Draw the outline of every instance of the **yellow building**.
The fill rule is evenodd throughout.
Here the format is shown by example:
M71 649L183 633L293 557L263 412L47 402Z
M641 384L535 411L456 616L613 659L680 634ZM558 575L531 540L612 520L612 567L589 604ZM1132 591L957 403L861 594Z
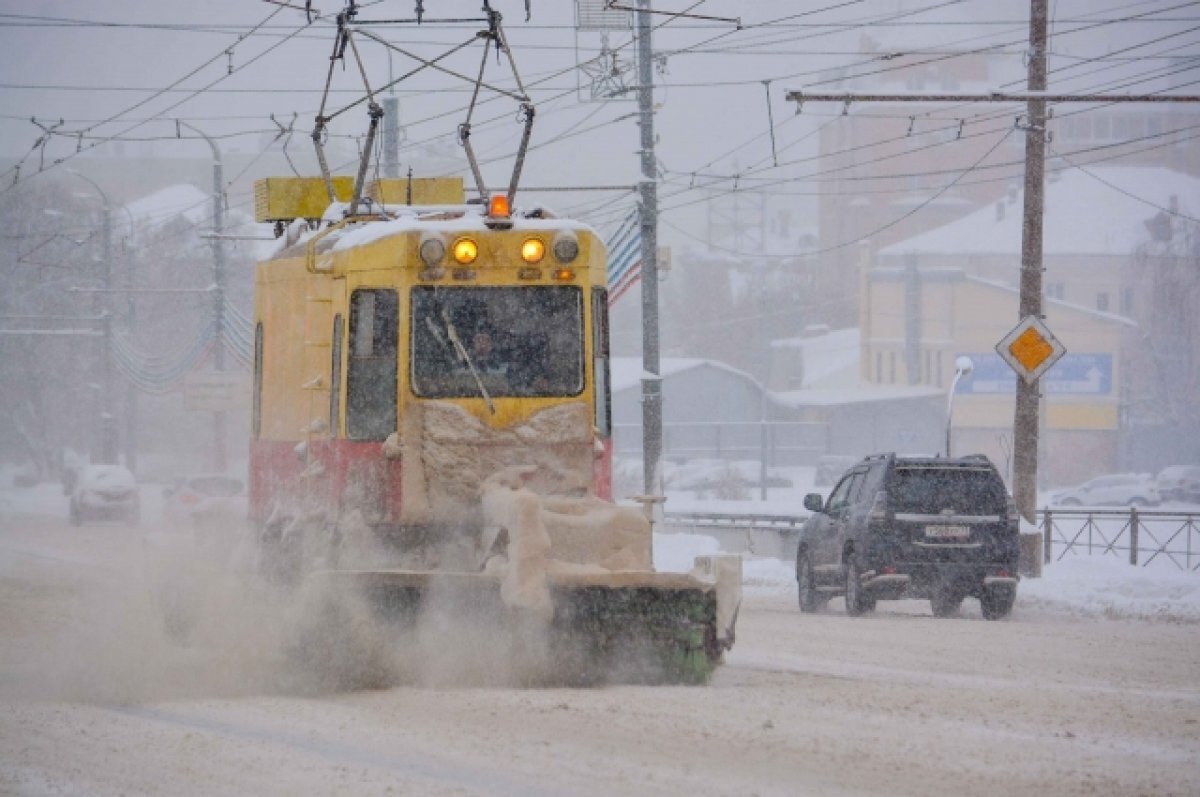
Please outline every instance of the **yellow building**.
M863 272L861 315L863 379L872 383L926 385L949 390L955 376L955 359L962 354L973 358L974 371L958 383L953 412L953 454L985 453L1006 473L1010 473L1016 376L993 348L1019 322L1017 289L969 275L961 268L922 268L914 257L905 266L872 268ZM1069 353L1042 377L1043 417L1040 482L1051 486L1072 483L1118 469L1123 386L1120 356L1126 334L1137 326L1122 316L1052 299L1045 302L1046 323Z

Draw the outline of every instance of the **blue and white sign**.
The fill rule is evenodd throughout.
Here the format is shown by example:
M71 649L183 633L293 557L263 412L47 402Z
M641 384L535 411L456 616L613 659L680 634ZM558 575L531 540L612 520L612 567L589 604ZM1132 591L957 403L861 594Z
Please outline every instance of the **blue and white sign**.
M1091 354L1066 354L1041 377L1042 390L1048 394L1107 395L1112 392L1112 355L1104 353ZM974 365L973 372L959 381L957 392L961 394L1014 394L1018 377L1007 363L995 352L981 353L967 353Z

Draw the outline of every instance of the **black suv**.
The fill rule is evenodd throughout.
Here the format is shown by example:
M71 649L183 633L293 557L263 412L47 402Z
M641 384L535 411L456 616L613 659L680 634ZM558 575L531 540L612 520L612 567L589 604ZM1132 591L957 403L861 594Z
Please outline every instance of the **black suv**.
M835 595L845 595L847 614L860 615L874 609L877 599L929 598L935 617L954 616L966 595L980 599L983 616L991 621L1009 615L1015 599L1019 550L1018 514L999 473L984 455L955 458L915 458L884 454L868 457L849 469L835 485L826 504L817 493L806 495L803 505L814 513L801 529L796 565L800 609L812 613Z

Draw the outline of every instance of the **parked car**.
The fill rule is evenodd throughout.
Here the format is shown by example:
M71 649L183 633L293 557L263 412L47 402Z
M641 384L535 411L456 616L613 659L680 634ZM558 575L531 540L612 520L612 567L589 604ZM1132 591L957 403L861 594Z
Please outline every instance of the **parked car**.
M1064 506L1099 506L1103 505L1144 506L1157 505L1160 501L1160 494L1153 480L1146 474L1118 474L1097 477L1080 485L1055 492L1050 499L1051 505Z
M175 487L164 490L165 501L163 507L164 520L171 525L196 525L202 523L245 520L247 513L247 499L244 481L238 477L220 474L205 474L194 476L182 481Z
M1162 500L1183 501L1191 501L1200 502L1200 467L1194 466L1172 466L1163 469L1155 478L1155 486Z
M85 522L103 520L116 520L135 525L140 522L140 502L136 480L130 471L120 465L106 464L92 464L82 467L70 499L69 518L71 525L80 526Z
M1017 590L1019 546L1018 513L997 469L981 454L958 458L916 458L884 454L866 458L851 468L838 482L825 502L817 492L805 496L804 506L813 512L800 531L796 565L800 610L814 612L833 596L845 596L847 614L854 616L873 610L878 599L929 598L935 617L955 615L966 596L979 598L984 617L992 621L1010 614Z

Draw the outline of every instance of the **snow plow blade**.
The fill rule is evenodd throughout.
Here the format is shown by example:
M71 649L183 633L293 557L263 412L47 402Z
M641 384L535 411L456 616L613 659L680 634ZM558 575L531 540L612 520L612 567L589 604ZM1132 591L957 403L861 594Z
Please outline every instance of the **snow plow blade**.
M741 559L737 556L699 556L691 573L664 573L645 571L567 572L546 574L554 611L546 630L556 669L553 680L580 685L603 683L646 683L705 684L734 642L736 621L741 600ZM314 573L312 578L328 580L336 590L351 590L365 600L379 616L402 627L416 626L424 612L448 605L515 630L528 621L521 609L506 606L500 597L501 579L486 573L391 570L337 570Z

